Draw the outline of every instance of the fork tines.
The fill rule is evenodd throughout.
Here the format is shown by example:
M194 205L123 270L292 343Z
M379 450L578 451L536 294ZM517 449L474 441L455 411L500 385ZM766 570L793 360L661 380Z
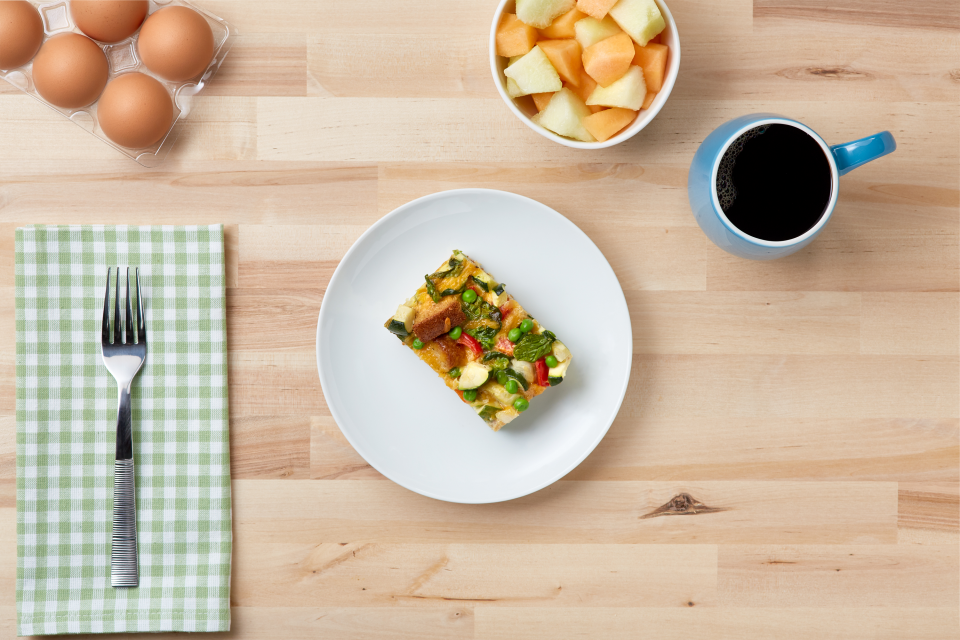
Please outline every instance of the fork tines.
M108 267L106 288L103 311L102 328L102 344L127 344L142 343L146 340L142 301L139 279L139 268L135 268L134 272L137 303L136 324L133 315L130 294L130 267L126 268L125 321L121 329L120 300L120 268L117 266L116 283L116 293L114 301L113 328L111 341L110 320L110 295L111 273L112 268Z

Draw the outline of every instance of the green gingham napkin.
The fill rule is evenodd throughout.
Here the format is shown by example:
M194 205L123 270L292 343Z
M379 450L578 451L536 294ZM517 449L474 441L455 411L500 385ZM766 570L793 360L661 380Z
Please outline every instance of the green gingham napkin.
M230 491L223 229L218 225L209 227L39 226L16 230L17 448L18 561L17 582L18 634L23 635L114 632L219 631L230 628L229 594L232 540ZM138 521L140 587L111 588L110 579L114 457L117 403L117 385L101 361L100 322L108 266L139 267L148 345L148 357L133 384L132 397Z

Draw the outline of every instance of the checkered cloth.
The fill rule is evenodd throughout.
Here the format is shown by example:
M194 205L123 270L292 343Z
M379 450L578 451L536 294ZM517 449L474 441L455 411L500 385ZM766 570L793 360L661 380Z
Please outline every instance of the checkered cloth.
M17 578L18 634L23 635L114 632L221 631L230 628L229 594L232 544L229 457L224 247L222 225L206 227L40 226L16 230L17 446L18 563ZM140 587L111 588L110 573L117 386L101 359L100 326L108 266L139 266L148 346L146 362L132 385L132 407L137 498Z

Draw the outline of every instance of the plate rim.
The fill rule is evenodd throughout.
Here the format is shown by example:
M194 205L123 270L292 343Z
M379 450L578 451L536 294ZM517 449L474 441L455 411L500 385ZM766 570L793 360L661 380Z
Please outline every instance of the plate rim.
M485 188L460 188L434 192L417 198L399 206L376 221L357 238L340 260L326 287L318 317L315 347L316 364L324 400L339 430L354 450L374 469L393 483L415 493L435 500L457 504L491 504L513 500L535 493L557 482L579 466L596 448L606 435L618 415L627 391L632 371L633 349L632 322L624 293L617 276L606 257L593 240L578 226L562 214L546 204L525 196L507 191ZM581 454L559 472L550 476L546 480L514 493L488 499L459 499L412 487L391 475L372 462L341 425L341 421L336 408L328 399L320 352L321 329L327 309L328 293L341 275L343 266L365 239L394 218L401 215L408 209L431 200L456 195L494 194L518 200L540 208L564 223L572 227L594 246L617 284L620 295L617 300L622 306L630 335L628 364L616 405L610 413L606 426L599 430L594 440L582 449Z

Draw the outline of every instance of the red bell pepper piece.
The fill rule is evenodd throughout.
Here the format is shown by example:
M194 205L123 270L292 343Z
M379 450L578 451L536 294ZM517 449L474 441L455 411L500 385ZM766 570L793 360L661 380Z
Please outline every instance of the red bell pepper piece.
M475 357L479 357L483 351L482 346L476 339L464 332L457 340L457 343L471 350Z
M510 302L503 304L499 309L501 313L501 320L505 320L507 317L510 311L510 309L508 309L509 303Z
M498 340L496 346L496 350L507 355L513 356L514 350L514 345L506 336L501 336Z
M535 365L537 384L545 387L550 386L548 373L549 369L545 361L545 356L536 361Z

